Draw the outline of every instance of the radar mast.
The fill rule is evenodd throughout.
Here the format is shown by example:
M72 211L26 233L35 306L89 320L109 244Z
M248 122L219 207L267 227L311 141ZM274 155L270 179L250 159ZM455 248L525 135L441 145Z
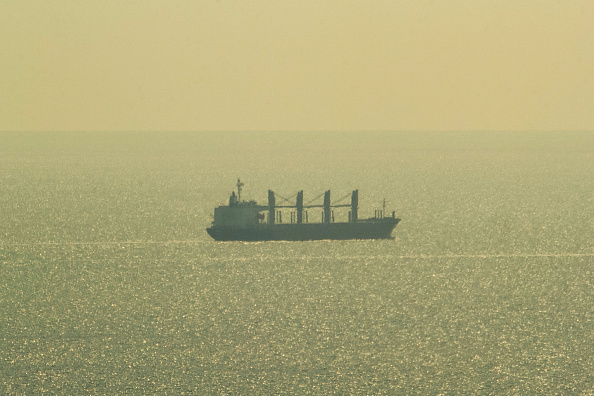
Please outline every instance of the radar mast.
M241 190L244 183L241 182L239 178L237 180L238 198L238 202L241 202Z

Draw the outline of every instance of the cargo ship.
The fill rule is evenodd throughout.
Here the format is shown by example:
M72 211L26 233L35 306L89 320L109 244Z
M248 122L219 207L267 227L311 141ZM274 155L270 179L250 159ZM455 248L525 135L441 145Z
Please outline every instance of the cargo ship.
M347 204L340 204L348 195L335 203L331 205L330 192L325 190L323 204L303 204L303 190L297 192L294 206L290 200L280 197L271 190L268 191L268 205L258 205L256 201L241 201L241 193L243 184L238 178L237 185L237 195L234 190L229 199L229 205L221 205L214 210L214 220L210 228L205 229L211 237L218 241L297 241L320 240L375 239L390 239L392 231L400 221L392 211L392 215L384 218L385 200L383 210L375 210L374 218L358 219L358 190L350 192L351 202ZM334 208L346 207L350 208L347 222L334 222ZM320 222L309 222L308 209L317 208L322 208ZM282 215L290 209L290 222L283 224ZM286 204L276 204L277 195ZM313 200L321 199L321 195Z

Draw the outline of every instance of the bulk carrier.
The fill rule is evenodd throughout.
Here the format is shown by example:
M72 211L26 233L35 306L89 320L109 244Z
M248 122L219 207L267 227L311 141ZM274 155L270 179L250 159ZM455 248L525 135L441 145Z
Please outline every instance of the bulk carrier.
M237 195L234 190L229 199L229 205L221 205L214 210L214 220L211 227L205 229L211 237L218 241L296 241L319 240L372 239L389 239L394 228L400 221L393 211L391 217L384 217L385 201L383 210L376 210L374 218L358 219L358 190L352 191L350 204L331 204L329 189L325 192L323 204L303 204L303 191L299 191L296 196L295 205L291 205L289 200L279 196L272 191L268 190L268 205L259 205L254 201L241 201L241 191L243 184L238 178L237 185ZM347 222L335 222L333 208L350 207ZM321 222L309 222L308 209L322 208ZM282 223L283 209L291 209L289 223ZM276 205L277 196L290 204Z

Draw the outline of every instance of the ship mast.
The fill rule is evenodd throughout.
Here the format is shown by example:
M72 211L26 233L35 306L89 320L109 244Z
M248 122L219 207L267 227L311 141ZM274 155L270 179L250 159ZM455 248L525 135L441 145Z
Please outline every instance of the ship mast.
M241 202L241 190L244 183L241 182L239 178L237 180L238 198L238 202Z

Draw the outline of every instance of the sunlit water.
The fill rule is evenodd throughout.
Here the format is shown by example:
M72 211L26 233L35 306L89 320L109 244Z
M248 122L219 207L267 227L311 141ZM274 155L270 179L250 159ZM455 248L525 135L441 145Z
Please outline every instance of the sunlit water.
M234 134L31 134L0 134L0 393L129 394L163 393L248 394L540 393L593 394L594 386L594 135L587 133L514 133ZM304 188L306 201L329 188L338 199L357 187L360 191L360 217L370 216L383 202L403 220L394 231L395 240L244 243L220 243L210 240L204 229L210 224L213 207L226 200L239 176L246 183L242 194L265 204L269 187L287 198Z

